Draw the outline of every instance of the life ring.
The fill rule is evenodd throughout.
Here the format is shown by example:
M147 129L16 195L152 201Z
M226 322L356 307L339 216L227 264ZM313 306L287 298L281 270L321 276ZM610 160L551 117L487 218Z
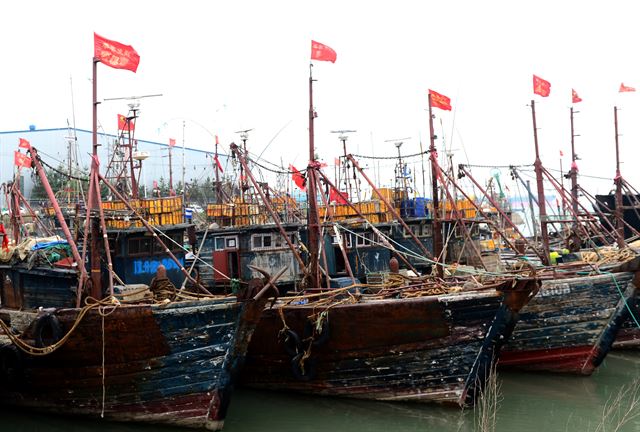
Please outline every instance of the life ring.
M307 358L303 363L301 360L305 352L301 352L292 358L291 363L292 372L295 378L301 381L309 381L313 380L316 376L316 359L312 358Z
M59 319L55 315L48 313L38 318L34 326L34 332L35 344L37 347L42 348L53 345L62 339L63 333Z
M286 329L284 332L283 341L284 348L286 353L291 356L296 356L303 351L301 342L299 337L296 332L290 329Z
M319 346L325 344L329 339L329 325L328 320L323 320L321 330L318 332L314 331L316 330L314 323L310 320L307 320L304 330L304 339L311 337L313 337L312 342L312 346Z
M13 345L5 345L0 348L0 383L4 386L11 388L22 382L22 378L23 374L21 352Z

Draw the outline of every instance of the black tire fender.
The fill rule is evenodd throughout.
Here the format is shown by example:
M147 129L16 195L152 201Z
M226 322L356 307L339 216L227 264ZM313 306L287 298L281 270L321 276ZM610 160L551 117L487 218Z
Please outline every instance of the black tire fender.
M286 329L282 338L282 344L283 342L285 352L290 356L294 357L303 352L303 350L300 338L295 331L290 329Z
M36 320L34 327L34 333L35 343L37 347L42 348L53 345L62 339L63 335L62 327L58 318L54 315L50 313L47 313Z
M315 346L319 346L325 344L329 339L329 323L327 319L322 322L322 326L319 333L316 333L316 337L313 338L312 345ZM304 339L314 336L315 330L315 326L313 322L308 320L305 325L304 332Z
M293 375L297 380L302 381L310 381L315 379L317 370L316 365L316 359L312 358L307 358L304 362L300 362L305 352L302 352L292 358L291 363L291 367Z

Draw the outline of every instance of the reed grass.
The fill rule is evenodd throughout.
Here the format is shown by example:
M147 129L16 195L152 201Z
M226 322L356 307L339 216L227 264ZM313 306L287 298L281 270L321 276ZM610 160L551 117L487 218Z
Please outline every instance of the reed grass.
M486 383L480 392L474 409L474 415L475 425L474 430L477 432L495 432L497 423L497 413L502 399L501 386L497 376L496 366L494 363L489 372Z
M602 410L600 421L593 432L615 432L620 431L623 426L632 420L640 417L640 379L635 379L631 382L621 387L617 394L613 394L609 397Z

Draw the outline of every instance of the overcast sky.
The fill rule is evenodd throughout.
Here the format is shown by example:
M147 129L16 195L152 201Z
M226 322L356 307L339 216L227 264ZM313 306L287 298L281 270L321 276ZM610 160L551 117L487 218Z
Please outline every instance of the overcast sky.
M439 149L453 149L455 162L484 165L533 164L534 156L530 105L533 73L551 82L551 95L546 98L535 96L543 164L557 170L562 149L565 169L570 165L569 114L571 87L585 100L576 106L576 140L581 174L613 178L615 168L613 106L620 106L622 175L639 187L640 173L632 162L637 158L640 135L640 93L617 93L621 83L640 88L640 72L638 8L634 2L556 1L225 1L21 1L3 2L0 32L3 59L0 86L0 130L63 127L74 118L77 128L91 129L91 61L93 53L93 33L133 46L141 57L138 73L98 66L99 99L162 93L161 97L142 99L137 133L140 138L165 142L173 136L181 146L183 135L188 148L213 149L213 134L219 135L223 144L239 139L235 131L252 128L248 144L253 153L263 153L268 160L305 167L307 159L308 77L311 39L331 46L337 53L337 63L315 62L316 142L320 156L330 162L342 149L334 129L355 129L347 144L354 154L395 155L391 139L411 137L403 146L404 153L418 152L420 139L428 146L427 89L433 89L452 98L453 112L435 111ZM108 101L100 106L99 121L105 132L116 133L116 114L127 112L126 101ZM607 192L612 182L584 178L580 181L596 192Z

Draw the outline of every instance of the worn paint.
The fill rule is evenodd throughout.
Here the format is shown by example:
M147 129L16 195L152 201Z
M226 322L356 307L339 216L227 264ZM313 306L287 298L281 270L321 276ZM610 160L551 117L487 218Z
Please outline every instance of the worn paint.
M71 413L99 417L103 407L105 420L137 421L216 429L222 428L237 373L243 362L248 344L266 300L238 303L232 298L226 298L156 305L121 305L104 317L104 341L105 363L102 369L103 332L102 319L95 308L89 312L65 344L57 351L42 357L22 356L20 379L0 388L0 400L3 404L20 406L42 411ZM73 324L80 310L71 308L54 310L65 333ZM106 388L104 407L102 401L102 377Z
M633 273L610 274L544 281L539 293L522 310L511 339L505 347L500 358L500 365L506 367L515 367L523 369L571 373L590 375L602 361L608 352L623 322L629 316L625 302L633 298L636 289L632 282Z
M301 375L294 360L295 352L288 351L278 336L283 324L276 309L265 311L249 349L246 366L242 373L242 383L252 387L326 395L383 400L398 400L447 403L458 405L472 404L503 343L515 324L516 311L509 309L498 292L488 290L471 293L425 297L410 299L364 300L355 304L333 306L328 310L329 336L325 342L311 348L311 355L305 363L305 373ZM308 316L321 312L322 308L309 305L290 306L283 308L286 325L303 340L307 335L305 328Z

